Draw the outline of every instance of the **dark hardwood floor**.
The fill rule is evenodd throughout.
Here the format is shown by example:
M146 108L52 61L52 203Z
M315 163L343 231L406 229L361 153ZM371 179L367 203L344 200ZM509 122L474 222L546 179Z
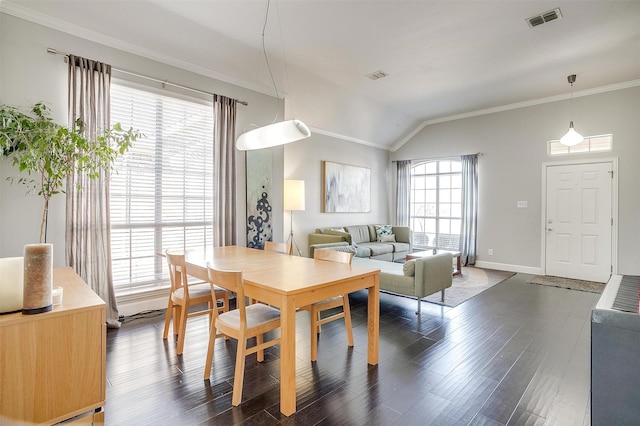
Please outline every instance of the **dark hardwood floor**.
M247 359L242 405L231 407L235 343L217 339L211 381L202 378L208 337L206 317L194 318L188 323L184 354L176 356L174 339L162 340L164 311L127 318L121 329L109 330L107 340L107 400L105 416L107 425L158 425L233 424L256 425L294 424L313 425L589 425L590 347L590 310L599 297L595 294L525 283L531 275L517 274L455 308L447 308L423 302L422 318L415 316L415 302L410 299L382 293L380 311L380 361L378 366L368 366L366 360L366 291L350 294L355 342L353 350L347 347L343 323L339 321L324 326L318 349L318 363L309 362L308 312L297 313L297 412L288 419L279 413L279 354L277 346L267 351L264 363L257 363L255 354Z

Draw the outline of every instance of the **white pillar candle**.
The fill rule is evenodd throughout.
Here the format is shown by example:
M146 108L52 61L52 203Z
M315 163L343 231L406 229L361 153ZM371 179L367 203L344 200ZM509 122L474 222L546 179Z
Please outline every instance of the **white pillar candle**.
M51 311L52 307L52 297L53 277L52 244L27 244L24 248L24 275L23 314L34 314Z
M23 257L11 257L7 258L0 258L0 313L19 311L23 308Z

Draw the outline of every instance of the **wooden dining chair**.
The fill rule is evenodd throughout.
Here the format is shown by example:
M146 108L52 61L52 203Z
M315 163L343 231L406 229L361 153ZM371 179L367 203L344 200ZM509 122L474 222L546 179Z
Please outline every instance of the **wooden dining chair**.
M171 320L173 318L173 330L178 339L176 353L183 354L187 319L203 315L209 315L209 323L213 324L214 314L218 311L227 312L229 304L229 296L226 290L219 288L212 292L209 282L189 284L184 252L170 252L168 249L165 253L169 270L171 286L164 326L163 339L167 339ZM207 309L190 312L192 306L207 303ZM217 306L217 300L222 300L222 306ZM215 294L215 298L211 295Z
M270 241L266 241L264 244L264 250L267 251L271 251L280 253L289 254L291 253L291 244L289 243L281 243Z
M340 319L344 318L347 335L348 346L354 346L349 300L347 294L327 299L301 308L310 312L311 328L311 361L317 361L317 347L319 335L321 331L321 325ZM342 252L333 250L321 249L316 249L314 252L314 259L318 260L336 262L341 263L350 264L354 253ZM322 318L321 312L337 307L342 307L341 312Z
M210 328L210 334L204 374L204 379L209 381L216 337L218 332L225 336L238 340L237 348L232 400L232 405L237 406L241 403L246 356L256 353L258 362L264 361L264 349L280 343L280 336L264 342L264 333L280 328L280 310L261 303L247 305L245 301L242 271L228 271L218 270L207 265L210 284L213 289L214 285L236 293L236 309L231 311L218 314L214 312L214 322ZM252 337L256 337L256 345L248 348L247 343Z

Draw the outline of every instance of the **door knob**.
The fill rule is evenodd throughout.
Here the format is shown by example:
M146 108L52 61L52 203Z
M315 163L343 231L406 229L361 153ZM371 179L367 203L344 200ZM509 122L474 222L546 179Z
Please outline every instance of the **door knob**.
M552 228L550 227L547 228L548 231L552 231Z

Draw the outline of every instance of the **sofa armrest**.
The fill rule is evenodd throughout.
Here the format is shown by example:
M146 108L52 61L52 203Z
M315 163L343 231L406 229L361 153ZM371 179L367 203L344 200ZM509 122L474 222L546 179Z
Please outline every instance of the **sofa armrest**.
M351 251L352 247L345 241L339 242L331 242L327 243L313 244L309 246L309 257L312 258L314 257L314 249L333 249L341 251L345 251L355 252L355 248Z
M313 233L308 235L308 246L319 244L343 242L347 241L340 235L326 234Z
M416 296L420 298L424 297L445 289L452 286L452 263L453 259L451 253L438 253L438 254L422 258L416 259L415 270L415 286Z
M394 226L393 228L392 226L392 232L395 236L397 242L411 243L411 231L409 227Z

